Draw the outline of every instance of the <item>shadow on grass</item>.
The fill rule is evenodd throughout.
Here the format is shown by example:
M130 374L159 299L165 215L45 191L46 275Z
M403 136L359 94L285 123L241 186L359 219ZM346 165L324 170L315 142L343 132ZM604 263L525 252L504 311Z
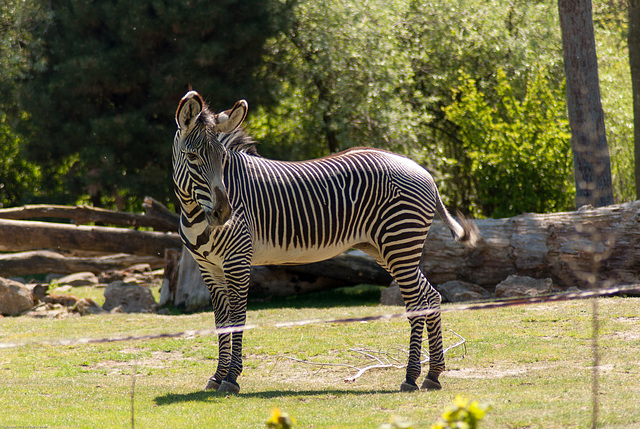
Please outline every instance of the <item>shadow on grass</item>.
M235 395L239 398L252 398L267 399L289 397L337 396L358 396L376 394L392 394L399 393L399 390L313 390L293 391L286 390L282 391L274 391L239 393ZM153 401L159 406L172 405L172 404L188 402L214 402L217 400L224 400L229 395L226 393L219 393L215 391L198 391L194 392L181 394L171 393L156 397Z
M330 290L303 294L285 297L272 297L268 299L256 299L249 296L248 310L255 310L289 308L297 309L310 308L329 308L338 306L342 307L349 306L378 306L380 302L381 291L387 287L385 286L362 284L354 286L337 288ZM191 314L190 312L186 312L179 308L173 308L167 308L167 315L174 315ZM196 312L212 312L212 307Z
M357 286L345 287L325 291L302 294L286 297L273 297L268 300L257 301L250 298L248 306L249 310L256 310L276 308L324 308L336 306L377 306L380 302L380 295L385 286L371 285L362 284Z

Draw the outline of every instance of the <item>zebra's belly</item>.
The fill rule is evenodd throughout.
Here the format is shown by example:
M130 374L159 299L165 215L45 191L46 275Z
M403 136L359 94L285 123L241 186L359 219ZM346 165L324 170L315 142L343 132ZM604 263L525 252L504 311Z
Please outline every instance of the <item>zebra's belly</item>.
M351 248L362 240L356 240L324 247L316 248L307 248L291 247L286 249L272 246L256 246L253 256L252 265L273 265L302 264L311 263L329 259Z

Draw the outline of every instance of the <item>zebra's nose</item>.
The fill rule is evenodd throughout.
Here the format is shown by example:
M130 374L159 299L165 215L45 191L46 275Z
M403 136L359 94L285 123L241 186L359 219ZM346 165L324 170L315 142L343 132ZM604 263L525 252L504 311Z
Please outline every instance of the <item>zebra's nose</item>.
M219 188L215 188L214 192L216 197L216 203L211 214L214 220L220 225L222 225L228 221L231 215L231 208L226 194L222 192Z

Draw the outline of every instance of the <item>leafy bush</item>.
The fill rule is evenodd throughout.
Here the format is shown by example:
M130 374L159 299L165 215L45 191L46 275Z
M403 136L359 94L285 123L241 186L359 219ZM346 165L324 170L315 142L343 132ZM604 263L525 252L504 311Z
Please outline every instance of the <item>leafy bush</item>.
M524 98L520 101L505 72L499 68L496 77L495 95L489 96L478 89L474 79L463 73L460 78L460 85L456 90L457 101L444 109L448 119L457 125L464 146L466 159L458 164L464 175L469 175L481 209L467 208L479 216L506 217L526 212L545 212L573 209L574 192L571 144L563 89L553 89L549 83L546 68L538 67L528 79Z
M37 193L40 172L37 166L26 161L22 156L20 151L20 147L23 143L22 138L14 132L8 123L6 114L0 112L0 153L3 155L0 158L0 207L14 206L23 203L26 198Z

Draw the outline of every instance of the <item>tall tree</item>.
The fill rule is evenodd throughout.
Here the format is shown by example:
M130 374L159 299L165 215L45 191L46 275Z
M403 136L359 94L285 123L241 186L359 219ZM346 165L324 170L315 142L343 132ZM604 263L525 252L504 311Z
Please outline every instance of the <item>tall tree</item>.
M117 202L122 207L135 207L147 193L165 201L172 193L170 174L170 154L175 125L173 117L177 103L190 85L210 98L211 108L223 110L242 97L258 105L263 86L253 78L254 69L260 64L265 40L275 32L273 8L277 7L278 1L232 0L223 2L168 0L133 2L126 0L108 0L96 2L80 0L52 0L51 4L55 19L45 36L48 67L24 84L20 99L23 109L31 114L31 124L36 131L29 136L29 155L41 164L50 201L75 202L79 195L89 195L94 205L112 205Z
M629 22L628 39L630 68L632 80L633 103L634 117L634 126L635 184L636 199L640 199L640 0L629 0L629 10L628 14Z
M595 43L591 0L559 0L558 4L563 44L569 118L572 135L572 146L576 186L576 207L589 204L596 207L614 204L613 195L610 160L605 131L604 118L600 94L597 59Z

